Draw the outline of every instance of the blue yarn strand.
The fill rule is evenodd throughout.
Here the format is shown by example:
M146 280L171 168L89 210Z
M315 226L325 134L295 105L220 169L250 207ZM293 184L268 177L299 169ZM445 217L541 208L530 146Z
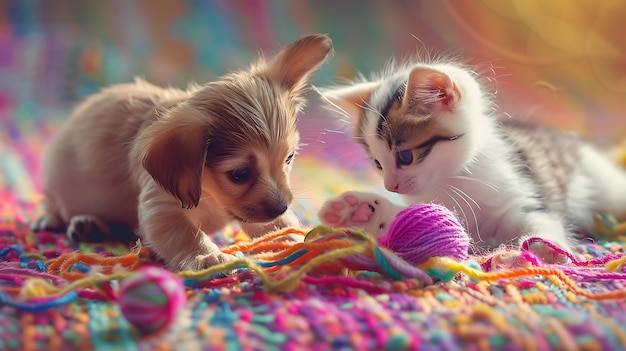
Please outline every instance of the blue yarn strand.
M84 264L80 263L76 263L72 265L72 268L74 268L78 270L79 272L84 273L88 273L89 271L89 267Z
M6 257L11 252L16 252L22 259L22 257L24 253L22 249L18 246L9 246L2 249L0 249L0 257Z
M308 250L300 250L278 261L273 262L267 261L258 261L257 264L262 267L265 268L271 267L279 265L283 265L288 264L303 256L304 255L310 251Z
M40 303L22 303L11 300L4 292L0 292L0 304L18 308L24 311L37 313L38 312L42 312L53 308L62 306L70 303L74 301L78 298L78 293L72 290L71 292L52 300Z
M373 246L374 252L374 257L379 266L387 275L393 279L398 280L399 280L403 279L402 275L401 275L390 266L387 260L382 254L379 247L377 246Z

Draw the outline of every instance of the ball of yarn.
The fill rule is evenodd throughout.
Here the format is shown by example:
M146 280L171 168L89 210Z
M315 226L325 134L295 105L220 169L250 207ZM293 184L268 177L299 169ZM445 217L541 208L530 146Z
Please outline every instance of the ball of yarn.
M137 274L121 282L118 300L122 315L133 325L142 332L147 333L157 332L169 326L175 318L178 312L186 303L186 296L183 282L178 276L162 268L154 267L145 267L138 270Z
M470 240L464 228L454 214L444 206L433 204L414 204L399 212L390 226L387 234L377 240L378 244L391 250L406 261L414 265L425 263L431 256L450 257L461 261L469 258L468 252Z

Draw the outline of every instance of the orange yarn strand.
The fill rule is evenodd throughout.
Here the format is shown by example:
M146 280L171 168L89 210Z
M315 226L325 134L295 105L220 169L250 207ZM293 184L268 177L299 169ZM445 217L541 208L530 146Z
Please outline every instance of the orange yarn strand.
M250 242L235 244L220 250L225 253L232 254L239 251L244 252L249 252L252 250L261 251L256 249L260 243L270 242L276 239L281 238L289 234L298 234L303 236L307 234L302 230L295 228L285 228L265 235L255 239ZM284 246L289 246L292 244L286 243Z
M326 242L305 242L301 243L293 244L285 250L280 252L269 252L265 254L257 256L256 258L260 258L266 260L279 260L289 256L298 251L302 250L306 250L314 252L322 252L326 251L354 246L354 242L346 240L336 240L338 241Z
M80 272L76 272L70 271L73 264L82 263L89 265L99 265L103 267L103 273L110 274L115 266L120 266L133 271L141 262L140 255L140 248L138 249L134 249L128 254L123 256L107 257L96 256L87 254L83 254L76 252L62 255L50 262L48 270L48 273L57 275L71 281L84 278L87 274Z

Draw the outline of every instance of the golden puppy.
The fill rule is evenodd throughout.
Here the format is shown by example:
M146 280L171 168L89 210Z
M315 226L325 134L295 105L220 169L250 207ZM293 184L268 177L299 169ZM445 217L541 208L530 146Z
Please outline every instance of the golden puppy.
M278 227L298 225L297 218L287 209L292 200L289 174L300 137L296 129L296 116L305 103L303 95L309 74L325 61L332 52L332 42L326 35L311 35L300 38L269 59L260 58L248 71L234 72L201 87L190 87L187 91L161 88L142 81L112 86L86 99L61 128L43 155L44 214L32 224L34 230L66 228L67 235L75 239L89 240L108 231L110 223L121 223L136 229L136 234L174 270L199 270L233 258L221 252L208 235L236 220L249 235L259 235Z

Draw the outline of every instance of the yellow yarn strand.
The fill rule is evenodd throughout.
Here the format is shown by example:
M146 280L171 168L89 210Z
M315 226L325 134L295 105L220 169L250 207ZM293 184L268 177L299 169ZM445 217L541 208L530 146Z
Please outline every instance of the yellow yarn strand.
M269 274L261 267L252 260L248 258L239 259L211 267L201 271L184 271L179 273L179 277L190 279L204 279L212 275L231 271L242 266L245 266L256 273L263 282L264 288L268 291L280 290L285 291L292 291L296 286L302 276L321 264L343 258L351 255L363 253L367 251L370 245L362 244L349 247L338 249L324 253L310 260L295 271L278 280L272 280Z
M86 288L93 288L103 282L109 282L118 280L122 280L137 273L127 271L110 274L95 274L82 278L62 287L62 288L55 286L45 279L39 278L31 278L26 280L20 292L20 297L24 299L54 295L64 295L70 292Z

